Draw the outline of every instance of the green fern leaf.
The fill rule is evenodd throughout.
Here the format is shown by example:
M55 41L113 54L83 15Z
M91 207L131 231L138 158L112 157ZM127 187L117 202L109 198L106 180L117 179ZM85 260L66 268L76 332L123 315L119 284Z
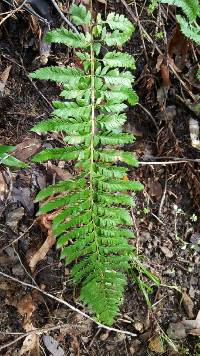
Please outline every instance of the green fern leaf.
M132 36L132 34L134 31L134 27L132 23L123 15L116 14L114 13L109 13L107 17L106 22L112 30L119 30L121 31L130 33Z
M8 153L14 151L15 147L14 146L0 145L0 155L5 154L3 153Z
M81 151L80 150L73 147L64 147L66 148L48 149L42 151L36 155L34 156L33 161L36 162L42 162L47 161L52 159L59 160L73 160L78 159L79 156Z
M112 325L114 321L114 318L119 311L119 307L118 307L122 300L124 288L126 281L124 275L118 272L114 272L110 270L105 271L102 265L97 271L95 276L88 282L84 286L81 290L81 299L87 304L91 305L92 309L96 311L98 318L104 322L108 325ZM109 305L109 311L107 306Z
M179 24L180 24L181 32L187 37L198 44L199 46L200 44L200 28L199 26L197 27L191 24L184 19L181 15L177 15L176 17Z
M110 14L104 22L98 14L96 19L82 6L73 5L70 11L71 17L77 26L84 25L85 34L75 34L64 29L53 30L45 37L49 43L63 43L70 47L81 49L75 53L81 62L83 69L70 67L64 68L58 67L42 68L32 74L32 78L50 80L64 84L61 94L65 101L54 101L51 119L36 124L32 131L39 133L53 132L62 134L63 139L63 146L44 150L34 157L34 162L42 162L50 160L70 161L75 167L75 176L70 180L59 182L44 189L36 197L35 202L44 201L39 210L38 215L52 212L55 216L53 223L53 233L57 240L57 247L62 249L61 258L67 264L72 264L71 273L74 282L80 284L82 301L96 313L98 319L108 325L113 323L119 311L119 307L122 301L126 278L125 274L129 268L131 258L135 253L133 246L128 241L134 237L132 230L133 222L128 209L134 206L134 199L130 191L139 191L144 188L139 182L135 182L128 179L128 166L138 167L138 162L132 152L124 151L118 146L131 144L134 140L134 136L123 132L123 125L127 119L125 112L129 104L134 105L139 101L132 87L134 76L129 70L136 68L133 58L128 54L118 51L109 52L102 58L98 58L102 46L106 43L110 46L116 45L120 46L130 38L134 30L132 23L122 15Z
M49 80L58 82L63 83L67 83L69 82L74 84L78 83L80 79L84 74L80 69L75 68L49 67L47 68L42 68L37 70L31 74L30 75L31 78L34 78L42 80Z
M70 14L73 21L77 26L82 25L89 25L91 20L91 14L90 12L86 10L85 6L81 5L77 6L76 4L73 4L70 9Z
M50 32L45 36L45 42L50 43L61 43L67 45L68 47L75 48L87 48L90 44L89 38L86 38L84 34L82 33L78 34L64 28L59 28L61 29L57 29Z
M132 56L126 53L119 52L113 51L114 52L109 52L104 56L103 61L104 65L112 68L113 67L117 67L126 68L135 69L135 62Z
M127 190L136 191L140 191L144 189L144 187L141 183L132 181L112 180L108 181L110 182L98 181L98 185L101 190L104 190L110 192L123 192Z
M105 83L109 86L109 85L122 86L131 87L134 79L133 75L129 72L124 72L120 73L118 69L114 69L110 71L104 76Z
M182 10L191 22L195 20L196 20L197 17L199 13L199 1L197 0L161 0L162 3L166 3L170 5L174 5L181 8Z

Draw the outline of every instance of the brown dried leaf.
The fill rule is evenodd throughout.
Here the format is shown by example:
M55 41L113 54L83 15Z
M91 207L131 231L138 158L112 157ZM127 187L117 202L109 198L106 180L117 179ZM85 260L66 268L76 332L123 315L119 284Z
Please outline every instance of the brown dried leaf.
M34 271L36 266L38 262L42 261L44 259L48 252L52 247L55 243L55 239L52 235L48 235L47 239L45 241L38 251L34 254L30 261L29 266L32 272Z
M30 319L33 313L36 309L36 305L35 307L31 294L27 294L18 301L17 302L15 305L16 306L18 311L22 316L26 317L26 319Z
M14 155L17 159L25 161L31 157L40 149L41 145L41 141L40 139L32 138L28 138L16 146L16 151L15 149Z
M5 68L5 69L0 75L0 96L3 96L4 94L5 87L8 79L9 77L10 71L12 67L12 65L9 65L9 66Z
M168 51L168 56L172 58L175 54L175 65L178 66L179 69L182 69L184 66L186 61L186 57L187 55L189 42L187 38L183 35L178 24L177 24L173 30L171 34L171 36L169 40Z
M20 350L18 355L21 356L28 353L28 355L36 356L40 356L39 345L39 336L35 333L30 333L25 339L22 346L21 350Z
M148 185L149 187L149 194L151 197L155 197L157 201L158 200L159 201L162 196L163 192L162 185L157 181L150 181Z
M189 334L195 336L200 336L200 328L196 329L191 330Z
M169 69L167 64L163 62L161 65L160 70L161 77L163 81L163 86L167 88L170 88L171 84L170 78Z
M182 301L183 305L188 317L191 319L195 318L194 317L193 310L194 304L190 297L187 293L188 292L184 291L182 297Z
M43 260L56 241L53 235L52 230L51 222L55 215L57 215L57 212L49 215L44 215L38 220L42 226L46 231L47 229L47 234L48 234L46 239L42 245L37 252L35 252L31 257L30 254L28 258L29 262L29 266L32 272L34 271L37 264L39 262Z
M151 351L156 353L157 354L161 354L165 353L165 348L164 350L163 344L159 335L158 335L154 336L154 337L150 339L148 347Z
M196 319L192 320L184 320L183 323L186 329L186 330L190 330L187 332L189 333L194 329L199 329L200 327L200 309L197 315Z

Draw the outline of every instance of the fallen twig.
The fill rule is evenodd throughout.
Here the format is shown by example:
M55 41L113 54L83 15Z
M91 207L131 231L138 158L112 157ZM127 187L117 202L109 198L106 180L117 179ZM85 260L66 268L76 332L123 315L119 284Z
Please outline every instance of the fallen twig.
M195 163L200 163L200 159L176 159L178 160L164 161L139 161L139 165L163 165L176 164L192 162Z
M68 20L60 9L55 0L51 0L51 1L53 5L59 13L61 17L67 24L75 33L79 34L79 33L75 26Z
M63 329L67 329L68 328L72 330L73 328L77 329L77 324L61 324L55 326L44 328L31 330L25 333L9 333L2 331L0 331L0 334L9 335L20 335L20 336L13 340L1 346L0 347L0 351L6 348L11 346L27 336L32 334L36 334L41 335L48 332L57 330L63 328ZM80 330L82 328L81 324L80 326Z
M196 99L194 95L192 93L187 86L180 77L174 68L172 64L168 63L170 69L182 85L185 89L189 95L192 99L192 100L196 101ZM123 4L127 11L130 15L135 23L139 26L137 17L134 14L130 7L126 2L125 0L121 0L122 4ZM154 41L142 25L140 22L140 27L143 32L143 33L149 42L154 45ZM159 47L155 43L155 48L159 54L163 56L163 54Z
M155 126L157 130L158 131L159 131L159 127L155 119L152 115L142 104L138 103L137 105L150 117Z
M37 290L41 293L54 300L66 306L70 309L88 319L95 323L98 327L103 328L107 330L115 332L120 333L134 337L138 336L137 335L128 331L122 330L115 328L109 327L96 321L96 320L90 317L90 316L76 308L67 302L49 293L42 290L36 286L30 284L22 281L9 275L5 273L0 271L0 275L24 286L30 288Z
M28 0L24 0L24 2L18 7L14 9L7 14L8 15L4 17L0 22L0 26L10 17L21 9L25 5Z

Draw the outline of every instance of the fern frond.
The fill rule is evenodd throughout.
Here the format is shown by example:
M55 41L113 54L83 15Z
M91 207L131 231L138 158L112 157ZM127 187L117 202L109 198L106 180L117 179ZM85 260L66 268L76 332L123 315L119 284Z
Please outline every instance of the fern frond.
M185 14L189 20L191 22L195 20L199 14L200 10L199 9L200 3L199 5L199 0L161 0L162 3L166 3L170 5L174 5L175 6L180 7Z
M86 37L83 33L80 33L78 34L64 28L59 28L61 29L57 29L50 32L45 36L45 41L48 43L61 43L66 45L72 48L87 48L90 44L90 39Z
M90 12L86 10L86 8L82 5L77 6L76 4L73 4L70 9L70 14L73 21L77 26L82 25L89 25L91 20L91 14Z
M199 0L161 0L162 3L166 3L170 5L174 5L180 8L186 17L186 18L180 15L176 16L178 22L181 30L184 35L199 45L200 43L200 27L198 23L200 15L200 5Z
M103 61L104 65L112 68L113 67L117 67L126 68L135 69L135 63L134 58L130 55L126 53L119 52L113 51L114 52L109 52L104 56Z
M48 67L46 68L42 68L37 70L31 74L30 75L31 78L34 78L42 80L48 80L55 81L60 83L64 83L64 84L69 82L74 84L78 83L80 79L84 74L81 69L77 68L70 68L54 67Z
M40 69L32 74L32 78L51 80L64 84L61 95L66 101L53 101L54 110L50 119L37 124L32 130L37 133L62 132L66 146L43 150L34 157L34 162L43 162L49 160L75 161L75 168L79 173L71 180L57 183L46 188L37 195L36 202L44 201L39 210L38 215L53 212L56 216L53 221L53 232L57 240L57 247L62 249L61 257L67 265L73 263L71 271L74 282L81 285L80 297L96 314L99 320L109 325L113 323L119 311L126 282L126 275L134 248L128 241L134 237L132 230L132 220L128 208L134 206L134 199L131 192L143 190L142 184L128 179L128 166L138 167L138 161L132 152L125 151L117 146L131 144L134 140L134 136L123 132L123 126L127 118L125 112L129 104L134 105L139 101L132 87L134 76L130 70L135 68L134 59L128 54L117 51L108 52L103 58L97 58L103 44L114 45L123 45L132 35L134 28L130 21L122 15L109 14L106 20L102 20L99 14L93 23L91 15L84 6L73 5L70 11L72 20L79 26L85 25L86 34L75 34L64 29L53 30L46 37L48 42L62 43L74 48L85 49L76 53L77 57L81 60L83 69L54 67Z
M131 34L129 35L132 35L134 31L134 27L132 23L123 15L122 14L120 15L113 12L109 14L108 15L106 21L106 22L112 30L119 30L123 32L127 32Z
M184 19L181 15L177 15L176 17L179 24L180 24L181 32L187 37L198 44L199 46L200 44L200 26L197 27L197 26L191 24Z

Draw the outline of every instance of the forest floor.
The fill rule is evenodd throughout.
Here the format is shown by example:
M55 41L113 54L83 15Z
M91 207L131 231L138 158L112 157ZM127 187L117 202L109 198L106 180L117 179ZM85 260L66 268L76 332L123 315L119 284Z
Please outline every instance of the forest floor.
M36 218L38 206L33 199L39 190L56 180L67 179L73 172L73 164L46 164L36 165L31 162L31 157L42 148L63 145L61 138L55 135L39 136L29 131L36 122L49 117L51 110L51 101L57 98L61 88L48 82L33 82L27 74L41 66L39 55L39 24L24 11L5 21L0 29L0 83L5 85L0 98L0 144L16 145L15 156L30 164L29 168L18 170L0 167L0 269L7 277L0 275L0 355L99 355L183 355L200 356L200 313L200 225L198 220L200 208L200 177L199 150L191 146L191 119L198 121L199 117L194 108L200 84L195 77L199 49L185 39L177 29L174 7L159 6L152 14L148 14L148 4L141 1L112 1L96 0L93 7L103 15L110 10L126 14L136 27L135 34L125 49L136 59L135 86L140 104L128 111L129 120L124 129L134 134L137 140L130 148L136 155L141 163L138 169L130 172L130 179L136 177L145 185L145 190L136 196L136 206L132 211L136 239L134 244L144 266L162 282L160 288L143 276L143 281L151 285L148 296L152 306L148 307L144 295L130 276L120 315L114 327L134 333L136 337L100 328L95 323L64 305L61 301L66 301L80 310L89 313L78 301L78 292L71 283L68 269L59 262L59 253L53 244L51 236L51 217ZM58 45L52 47L48 60L49 65L74 65L75 60L72 52ZM54 27L62 22L53 9ZM67 13L66 2L58 1L60 8ZM190 320L191 327L188 331L184 320Z

